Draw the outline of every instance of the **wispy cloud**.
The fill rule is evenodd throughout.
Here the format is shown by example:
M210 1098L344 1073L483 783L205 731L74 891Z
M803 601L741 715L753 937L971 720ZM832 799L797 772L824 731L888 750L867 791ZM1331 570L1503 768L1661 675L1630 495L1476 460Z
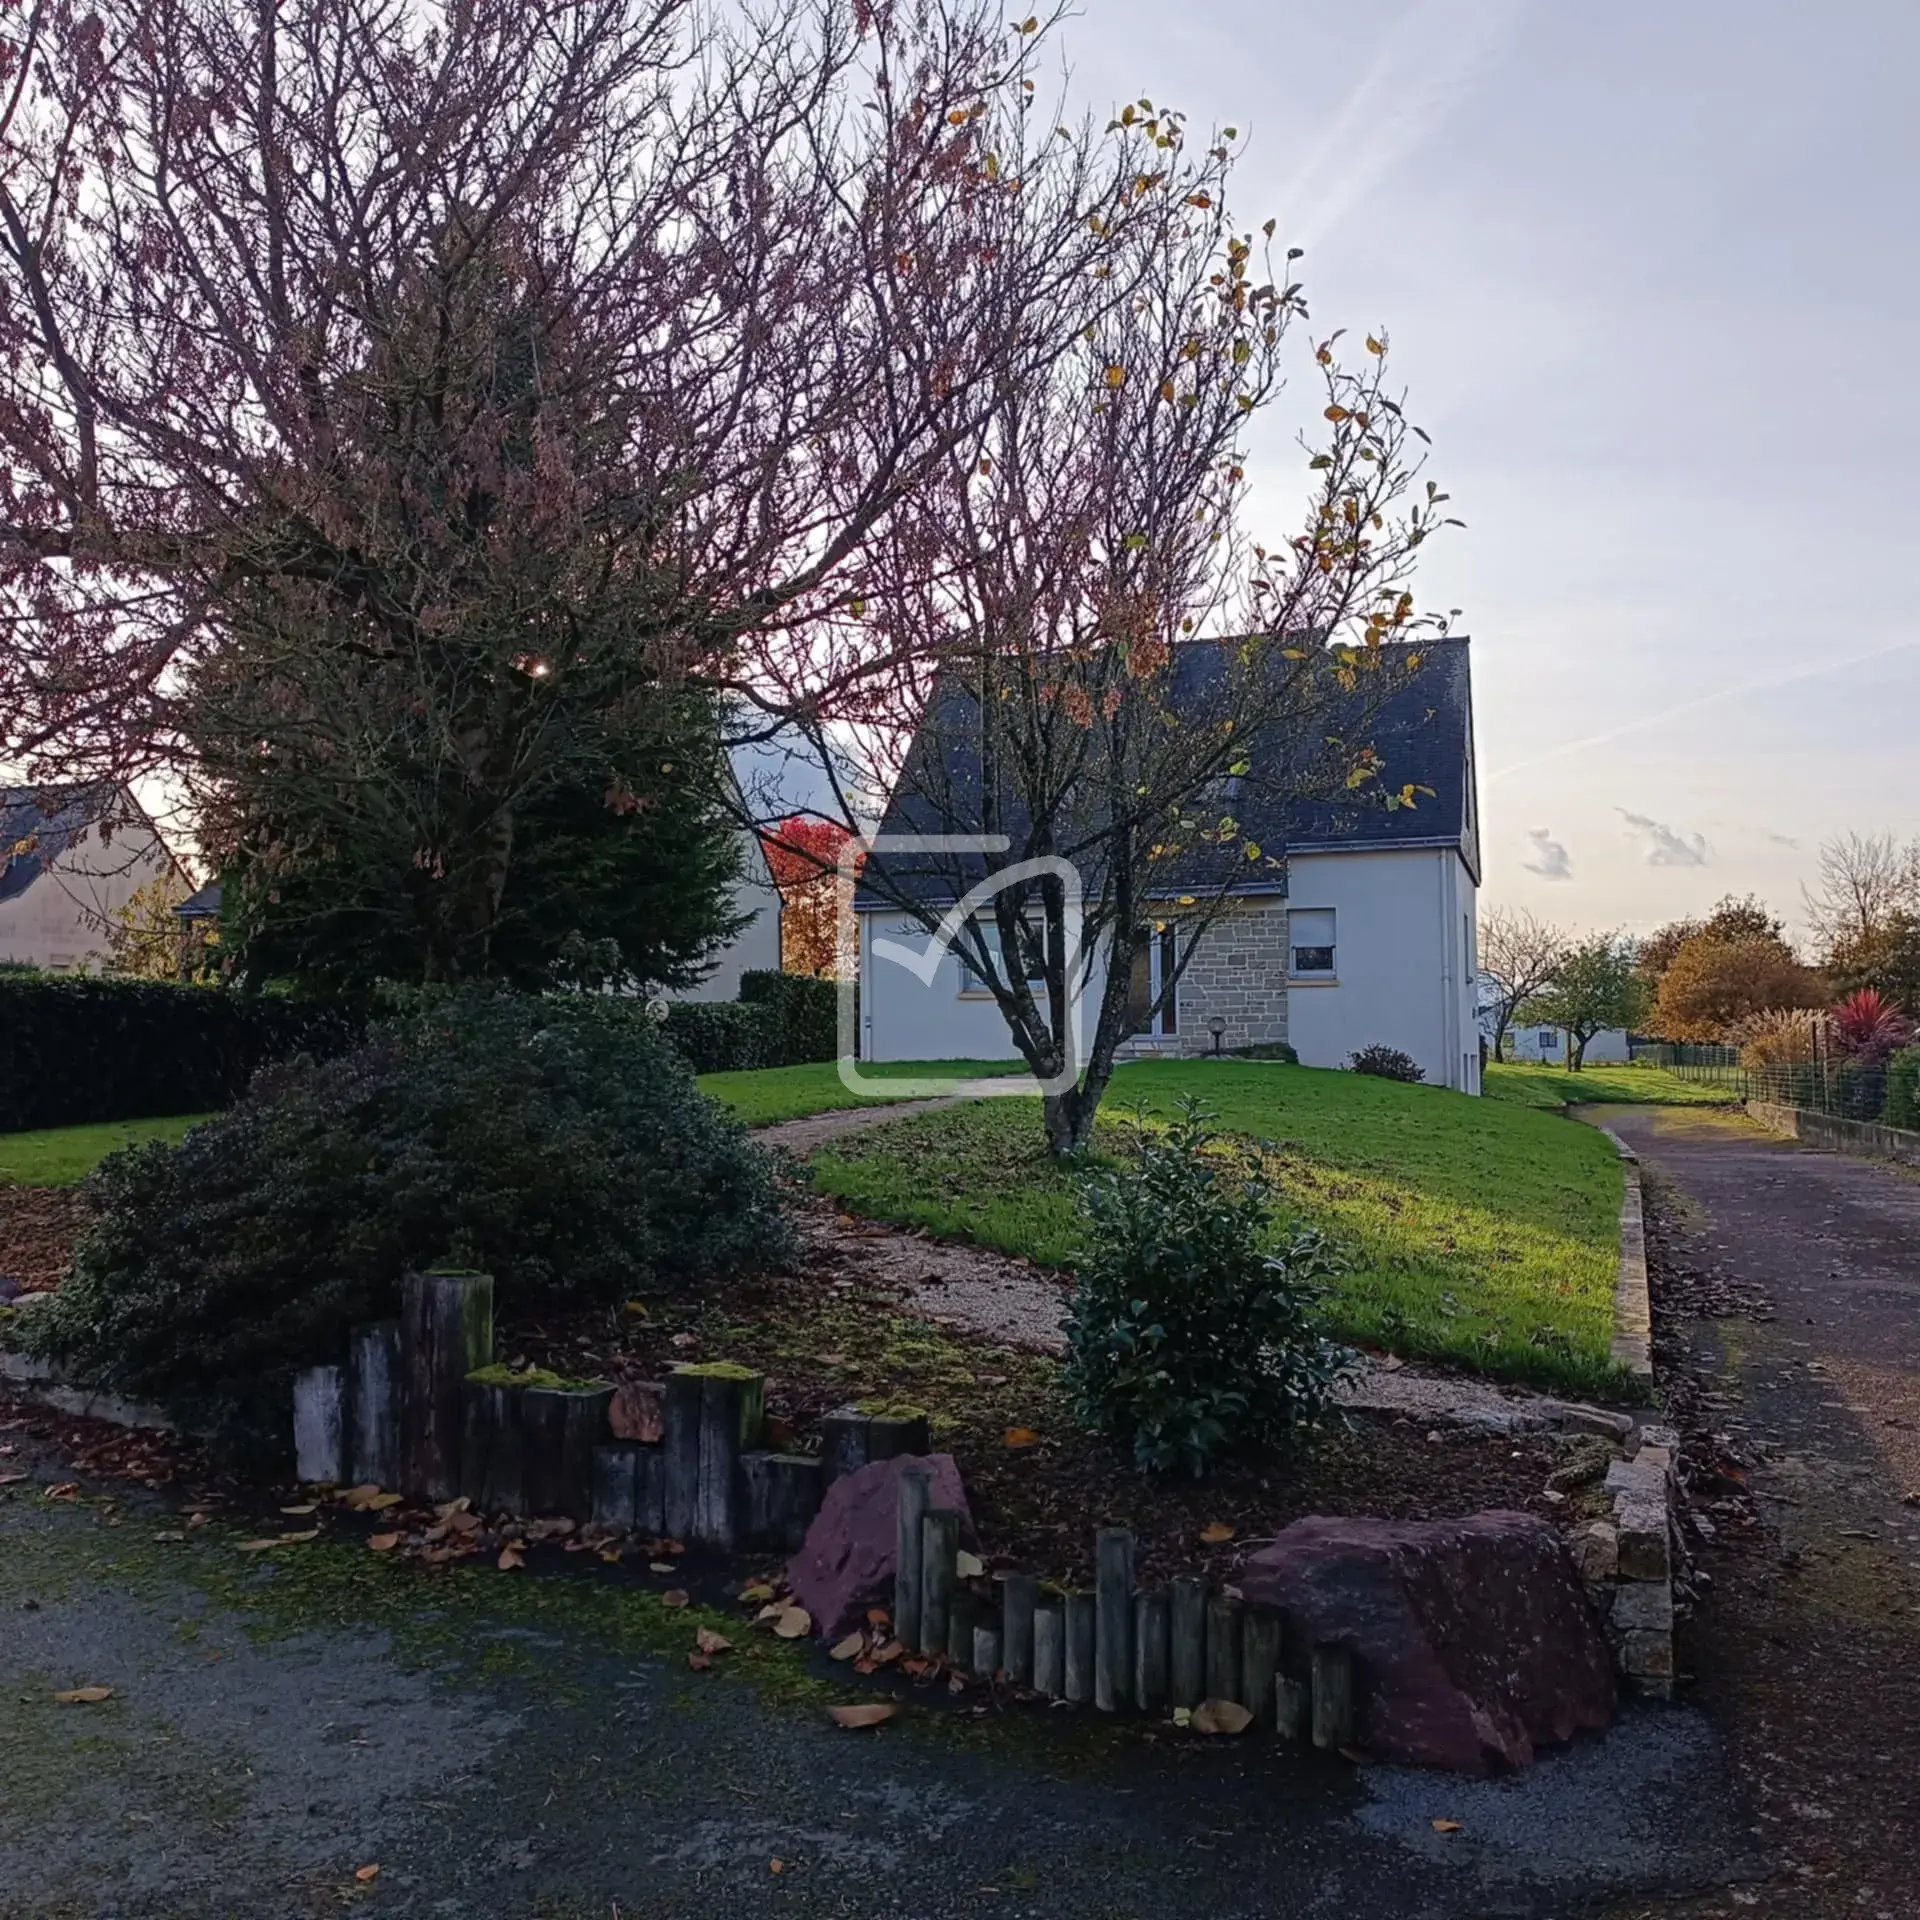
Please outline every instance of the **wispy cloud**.
M1711 849L1702 834L1681 832L1648 816L1621 807L1618 812L1641 842L1643 857L1648 865L1671 868L1698 868L1710 865Z
M1552 836L1548 828L1529 829L1528 837L1532 845L1534 857L1522 863L1525 870L1545 879L1553 881L1570 881L1573 876L1570 856L1566 847Z
M1802 842L1795 837L1767 830L1764 837L1773 844L1797 851L1801 848Z
M1279 199L1281 224L1289 241L1310 248L1331 234L1401 160L1436 132L1473 89L1481 73L1511 37L1529 0L1413 0L1381 39L1373 59L1339 111L1287 183Z

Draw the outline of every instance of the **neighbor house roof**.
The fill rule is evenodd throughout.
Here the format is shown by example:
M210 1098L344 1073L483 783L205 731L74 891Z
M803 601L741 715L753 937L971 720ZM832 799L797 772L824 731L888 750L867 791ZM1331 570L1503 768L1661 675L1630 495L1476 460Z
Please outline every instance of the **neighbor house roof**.
M174 908L175 915L183 920L217 917L220 911L222 896L222 882L216 878L200 888Z
M56 788L0 787L0 905L19 897L106 812L116 793L111 785L99 784Z
M1397 684L1372 709L1346 746L1373 748L1381 775L1348 798L1303 800L1284 770L1291 756L1284 734L1249 747L1249 772L1220 803L1238 822L1236 841L1254 841L1273 857L1374 849L1454 848L1478 882L1480 872L1469 642L1461 637L1384 647ZM937 724L923 724L879 830L883 835L979 832L979 747L967 695L945 700L936 694ZM885 909L896 891L931 906L954 899L956 872L984 878L983 860L874 853L868 868L884 863L890 885L886 891L863 885L855 901L860 909ZM1235 893L1279 893L1285 889L1284 870L1262 860L1243 877L1222 863L1235 856L1215 847L1195 847L1192 871L1170 876L1173 886L1211 888L1228 879ZM1169 704L1174 711L1204 707L1206 689L1220 674L1221 642L1188 642L1176 650ZM1016 840L1021 830L1014 806L1003 800L1002 815ZM1388 807L1386 795L1415 788L1414 804ZM924 754L942 754L937 779L927 779ZM1321 704L1311 719L1324 727L1329 710ZM952 798L944 812L928 789Z

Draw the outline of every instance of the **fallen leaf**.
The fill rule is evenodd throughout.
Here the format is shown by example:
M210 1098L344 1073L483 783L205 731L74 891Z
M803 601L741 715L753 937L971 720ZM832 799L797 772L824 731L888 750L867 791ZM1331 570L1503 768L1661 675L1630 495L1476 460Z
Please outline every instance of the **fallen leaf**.
M898 1709L891 1703L873 1702L838 1706L829 1709L829 1716L839 1727L855 1729L876 1726L894 1717Z
M57 1692L52 1696L56 1703L64 1705L87 1704L96 1704L112 1697L114 1689L99 1685L88 1685L76 1688Z
M703 1627L697 1632L696 1643L700 1652L707 1655L712 1655L731 1650L733 1645L730 1639L711 1629Z
M687 1607L690 1603L690 1595L685 1589L671 1589L662 1594L661 1601L663 1606L676 1609Z
M855 1658L863 1651L865 1643L863 1634L856 1631L835 1644L830 1650L830 1657L838 1662Z
M0 1475L0 1487L26 1482L30 1476L23 1472L8 1472Z
M353 1511L381 1511L399 1504L402 1497L399 1493L384 1491L376 1485L370 1483L351 1488L339 1497Z
M44 1491L44 1497L50 1499L73 1500L77 1498L79 1490L77 1483L60 1483L47 1487Z
M158 1543L183 1543L187 1537L184 1530L161 1530L153 1534L152 1539Z
M1442 1834L1457 1832L1462 1829L1462 1823L1456 1820L1440 1818L1435 1818L1430 1822L1433 1830Z
M280 1544L277 1538L257 1538L236 1544L236 1551L250 1553L268 1550Z
M771 1601L775 1595L773 1587L763 1582L755 1582L744 1587L738 1596L741 1602L749 1604Z
M625 1301L625 1311L630 1315L640 1318L645 1318L648 1314L648 1308L645 1302L637 1299Z
M776 1857L769 1860L769 1869L772 1873L779 1874L784 1872L786 1864L782 1859Z
M1172 1717L1173 1722L1177 1727L1184 1728L1190 1727L1193 1717L1193 1709L1181 1706L1173 1708Z
M1219 1544L1234 1539L1236 1531L1233 1527L1223 1522L1216 1521L1203 1528L1198 1537L1203 1544Z
M773 1631L778 1637L789 1639L801 1638L811 1632L813 1622L810 1615L803 1607L790 1605L780 1609L777 1617L773 1622Z
M956 1555L956 1576L963 1579L983 1576L985 1571L984 1563L977 1555L965 1550L959 1550Z
M1221 1699L1207 1699L1193 1712L1190 1723L1192 1730L1199 1733L1237 1735L1252 1724L1253 1715L1247 1708L1235 1702Z
M669 1561L656 1561L649 1562L649 1571L656 1574L666 1575L676 1571L674 1564Z
M710 1670L713 1664L711 1657L702 1652L695 1651L688 1654L688 1663L691 1668L697 1671L705 1671Z
M891 1626L891 1614L886 1608L874 1607L867 1611L866 1618L869 1625L879 1628L886 1628Z
M354 1871L354 1878L358 1883L369 1884L377 1878L381 1870L380 1866L376 1863L361 1866Z
M525 1564L524 1553L519 1546L510 1544L502 1548L495 1564L502 1571L523 1568Z
M904 1642L894 1639L888 1641L873 1652L872 1659L878 1665L889 1664L900 1659L906 1651Z
M317 1510L317 1503L308 1503L280 1507L279 1511L284 1515L292 1517L302 1517L314 1514Z
M1010 1449L1021 1449L1034 1446L1039 1442L1040 1434L1031 1428L1016 1426L1006 1430L1004 1437L1004 1445Z
M376 1533L368 1538L368 1545L371 1551L384 1552L393 1550L400 1542L402 1535L396 1531Z

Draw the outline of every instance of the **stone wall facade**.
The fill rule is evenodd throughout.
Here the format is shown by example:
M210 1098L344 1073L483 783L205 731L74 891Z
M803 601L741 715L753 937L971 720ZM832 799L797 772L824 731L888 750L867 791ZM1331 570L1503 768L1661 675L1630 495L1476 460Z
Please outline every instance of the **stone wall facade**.
M1124 1049L1127 1054L1189 1057L1213 1051L1209 1022L1216 1014L1227 1023L1220 1045L1227 1050L1288 1040L1288 924L1285 899L1251 899L1232 902L1204 933L1178 984L1176 1034L1137 1035Z

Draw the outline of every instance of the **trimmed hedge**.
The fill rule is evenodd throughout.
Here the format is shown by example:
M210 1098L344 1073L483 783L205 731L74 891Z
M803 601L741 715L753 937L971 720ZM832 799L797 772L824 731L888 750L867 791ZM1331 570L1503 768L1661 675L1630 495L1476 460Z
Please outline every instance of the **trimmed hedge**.
M672 1002L668 1006L663 1028L666 1036L696 1074L757 1069L774 1065L777 1039L772 1012L765 1007L733 1003L705 1002Z
M0 1133L224 1109L243 1093L258 1067L305 1053L328 1058L355 1043L362 1023L336 1008L280 998L244 995L220 987L67 976L0 974Z
M739 990L739 1003L765 1008L773 1015L778 1058L767 1064L793 1065L834 1060L838 1053L838 982L828 979L771 970L752 970L742 973Z

